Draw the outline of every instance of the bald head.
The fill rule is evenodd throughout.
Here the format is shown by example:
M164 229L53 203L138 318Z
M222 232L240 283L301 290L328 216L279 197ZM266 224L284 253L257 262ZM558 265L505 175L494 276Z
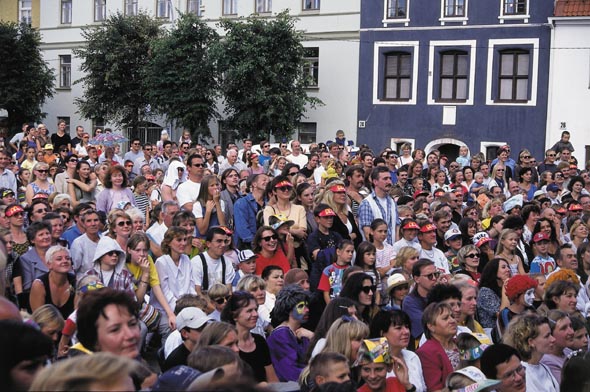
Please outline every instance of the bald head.
M11 302L4 297L0 295L0 320L9 320L22 321L22 318L20 314L19 310L16 305Z

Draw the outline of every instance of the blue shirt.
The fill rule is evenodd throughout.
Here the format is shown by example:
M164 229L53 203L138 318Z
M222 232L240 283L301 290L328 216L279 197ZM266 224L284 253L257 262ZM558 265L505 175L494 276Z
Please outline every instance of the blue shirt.
M252 242L257 231L256 222L256 215L261 207L260 207L251 193L250 193L243 197L237 200L234 205L234 222L238 240L245 242Z
M77 238L83 234L80 230L77 225L74 225L71 227L62 234L62 238L68 241L69 247L71 248L73 241Z

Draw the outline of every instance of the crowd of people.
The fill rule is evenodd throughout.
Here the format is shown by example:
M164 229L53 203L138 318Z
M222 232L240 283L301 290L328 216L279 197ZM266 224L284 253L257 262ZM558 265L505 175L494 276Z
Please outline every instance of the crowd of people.
M188 130L175 142L165 129L156 144L130 139L128 152L121 155L119 145L93 143L102 128L90 134L78 125L75 138L70 137L62 120L51 137L45 124L28 125L0 150L0 294L0 384L11 390L255 390L350 391L545 391L549 392L590 391L588 320L590 309L590 186L589 167L579 167L568 131L538 162L526 148L513 157L510 145L499 146L494 160L461 147L455 161L436 150L426 152L408 145L375 151L366 145L356 147L340 130L329 143L311 144L305 151L298 139L272 148L270 141L243 140L241 149L234 143L209 148L192 140Z

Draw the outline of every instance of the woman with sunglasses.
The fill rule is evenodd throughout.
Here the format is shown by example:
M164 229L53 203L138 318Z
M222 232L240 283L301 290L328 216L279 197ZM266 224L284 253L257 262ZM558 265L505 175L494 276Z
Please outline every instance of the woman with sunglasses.
M49 170L49 165L43 162L38 162L33 168L33 175L32 180L27 186L25 194L25 200L28 205L30 205L32 201L34 196L40 193L43 193L49 196L50 195L55 192L55 185L48 180Z
M97 176L93 173L89 163L84 160L79 160L76 165L75 172L72 178L67 179L68 194L70 195L71 199L72 207L76 207L79 203L93 201L95 200L95 192L97 184Z
M217 176L213 175L203 177L201 184L199 194L193 206L193 213L196 217L197 231L197 237L204 238L211 227L218 226L226 226L225 211L225 204L221 198L221 185Z
M268 266L274 265L281 269L284 272L288 272L291 267L288 259L287 258L286 246L282 243L276 230L269 226L262 226L257 231L254 237L253 244L253 252L257 255L256 264L256 274L261 275L264 269Z
M121 248L122 249L126 249L129 238L131 235L132 227L132 223L131 219L128 214L124 211L119 209L115 209L110 212L107 219L109 223L108 234L111 238L115 239Z
M211 172L217 175L219 174L219 164L217 160L217 155L214 149L207 149L205 155L205 164L207 169L211 170Z
M464 246L458 251L457 258L460 269L455 273L455 277L458 274L465 276L469 279L471 279L477 283L479 283L481 276L479 271L480 267L480 257L481 255L479 249L474 245L471 244Z
M275 328L267 340L273 365L280 381L297 381L302 371L307 364L306 355L313 332L302 327L309 318L308 294L298 285L291 285L284 288L278 293L275 306L271 313L272 324Z
M407 347L411 340L410 329L410 320L407 314L400 310L388 309L379 311L375 316L370 326L370 338L378 338L385 337L389 343L390 354L404 363L408 369L410 379L410 383L414 385L416 392L426 392L426 386L419 357L414 353L408 350ZM395 368L388 373L388 377L396 377Z
M503 343L513 347L518 351L526 369L526 386L528 391L540 391L555 392L559 391L559 384L552 374L549 368L540 362L545 354L551 354L556 339L551 334L550 322L547 318L531 313L520 315L515 317L508 326L503 338Z
M361 243L363 239L353 214L347 202L346 189L343 182L339 180L334 180L329 183L322 194L317 197L318 203L324 203L331 207L337 215L334 218L333 224L331 229L341 235L343 239L348 239L354 242L355 248Z
M127 173L125 169L122 165L117 165L115 166L111 166L105 176L104 185L105 189L99 193L96 199L96 210L108 213L120 203L124 202L128 202L135 207L135 199L131 190L127 186Z
M379 309L375 304L376 294L377 288L371 276L364 273L356 273L349 276L340 293L341 297L352 299L358 303L358 310L357 317L368 325L371 323L372 319Z
M221 320L229 323L235 325L238 332L238 345L240 358L252 368L254 379L258 382L267 382L271 383L279 381L272 363L268 346L264 337L258 334L254 334L250 331L257 326L258 314L257 310L258 306L257 302L253 295L244 291L235 291L227 303L221 314Z
M171 329L175 328L175 315L172 309L167 302L161 286L156 266L148 253L150 244L149 240L146 234L140 232L134 234L130 237L126 247L127 252L126 259L126 268L130 271L133 276L136 288L135 293L138 301L142 302L146 295L151 289L151 296L155 296L156 300L161 304L163 311L167 316L168 324Z
M213 303L215 310L211 313L207 316L217 321L221 321L220 317L221 313L226 305L231 295L230 289L225 285L220 283L216 283L211 286L207 292L207 294Z
M268 226L270 217L274 215L283 215L287 220L291 220L294 222L289 231L297 242L296 247L299 245L299 241L305 240L307 236L307 225L305 207L292 203L293 193L293 186L288 177L279 175L272 180L269 186L270 192L268 192L269 202L263 211L263 216L264 224Z

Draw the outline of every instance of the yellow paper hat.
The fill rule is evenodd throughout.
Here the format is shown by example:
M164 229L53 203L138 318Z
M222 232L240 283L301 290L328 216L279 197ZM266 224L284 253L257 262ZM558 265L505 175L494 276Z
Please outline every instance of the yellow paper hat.
M352 366L357 366L364 362L369 361L373 363L384 363L388 364L391 363L391 359L389 347L389 344L386 338L382 337L383 338L369 339L365 339L359 349L358 355L354 365Z

